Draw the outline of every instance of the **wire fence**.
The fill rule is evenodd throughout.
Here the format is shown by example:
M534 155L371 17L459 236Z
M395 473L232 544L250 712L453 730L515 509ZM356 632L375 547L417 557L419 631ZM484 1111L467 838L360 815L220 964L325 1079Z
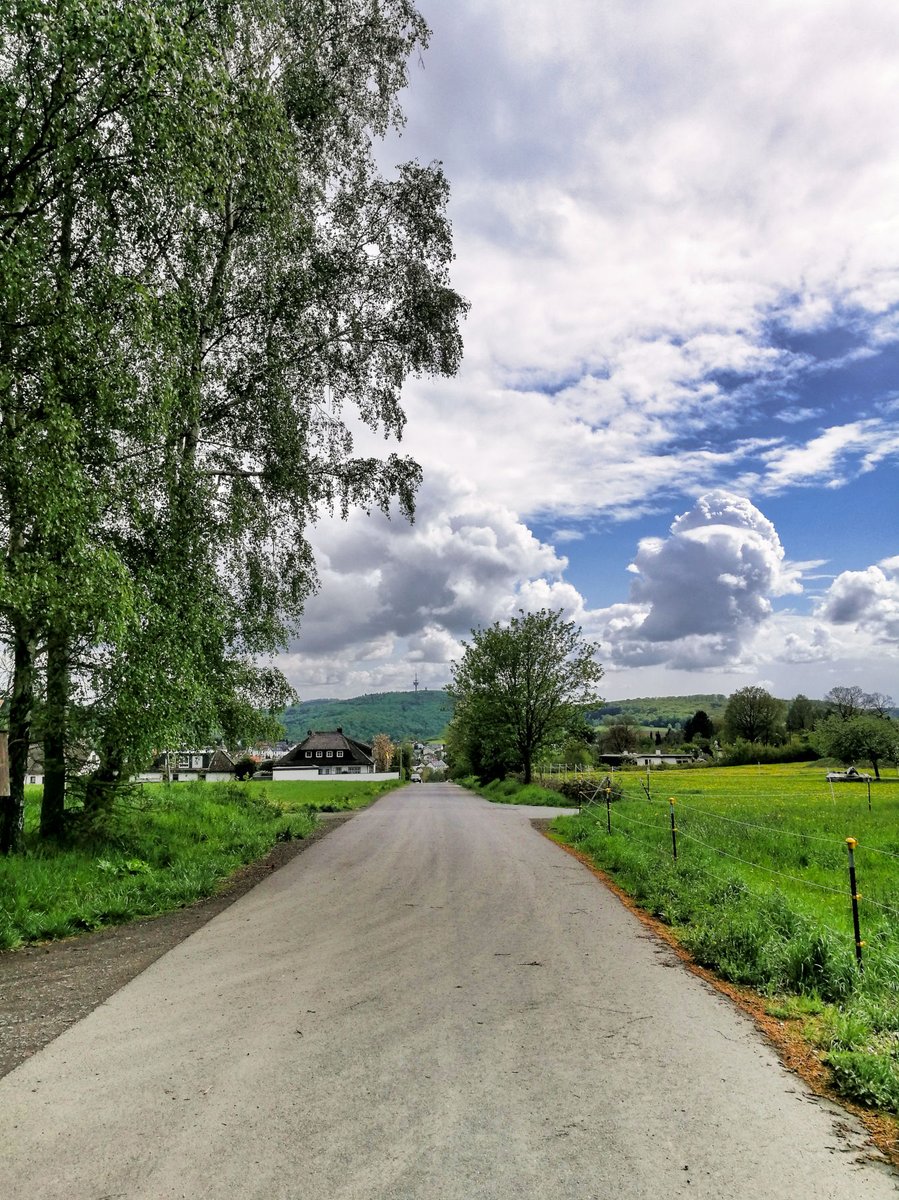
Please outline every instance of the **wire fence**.
M863 949L867 943L860 933L864 924L884 935L884 922L889 922L888 936L896 931L892 918L899 918L899 874L889 874L886 884L891 894L881 899L889 860L899 859L897 851L863 843L864 839L824 834L735 817L670 796L663 806L639 778L640 789L623 787L621 774L609 777L583 788L580 812L597 812L596 824L608 832L635 840L677 866L679 846L683 863L685 846L699 848L700 855L688 854L690 863L723 883L730 882L710 869L709 857L734 863L742 881L767 879L777 888L817 895L815 921L835 937L846 938L823 919L819 904L826 903L825 911L851 924L855 955L859 970L863 970ZM858 879L866 874L879 896L862 893ZM795 791L765 797L775 804L780 800L796 803Z

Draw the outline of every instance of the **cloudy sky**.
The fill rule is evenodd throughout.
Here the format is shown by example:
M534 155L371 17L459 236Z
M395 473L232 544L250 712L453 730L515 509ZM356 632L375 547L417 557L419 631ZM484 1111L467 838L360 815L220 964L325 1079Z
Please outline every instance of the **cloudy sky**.
M566 0L420 0L434 33L429 51L412 66L405 134L384 147L383 161L441 159L452 184L456 287L471 301L464 366L456 379L409 383L404 448L422 463L426 477L414 526L377 517L322 522L314 536L323 588L308 606L302 635L280 663L305 699L410 687L414 673L428 687L441 687L469 629L529 608L561 607L600 643L606 697L722 691L760 682L782 696L820 696L836 682L899 695L899 547L897 509L899 443L899 5L882 0Z

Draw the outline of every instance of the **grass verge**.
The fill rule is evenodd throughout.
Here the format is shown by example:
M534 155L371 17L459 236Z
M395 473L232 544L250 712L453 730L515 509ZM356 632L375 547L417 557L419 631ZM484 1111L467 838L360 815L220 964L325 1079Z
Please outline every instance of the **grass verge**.
M316 826L316 811L343 811L363 806L388 790L391 785L358 783L353 785L288 783L271 784L191 783L139 787L98 826L79 829L78 813L74 814L72 844L63 848L41 844L36 837L41 788L28 789L26 800L26 853L0 859L0 950L31 942L63 937L172 910L216 893L236 869L265 855L276 841L307 837Z
M567 800L557 792L537 784L523 785L513 779L495 780L483 786L475 776L455 780L458 784L485 797L494 803L532 805L550 807L570 807L572 802Z

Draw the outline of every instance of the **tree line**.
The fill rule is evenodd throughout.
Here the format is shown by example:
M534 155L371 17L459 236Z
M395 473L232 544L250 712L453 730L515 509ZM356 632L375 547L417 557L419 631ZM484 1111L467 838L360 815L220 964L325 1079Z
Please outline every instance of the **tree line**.
M719 757L723 747L727 759L740 758L742 744L753 762L761 747L781 746L798 736L800 744L783 750L788 755L805 757L832 756L846 763L869 761L879 779L879 762L899 760L899 728L892 719L893 699L880 693L867 693L857 686L835 686L818 702L800 694L788 705L757 684L744 687L730 695L719 720L698 708L679 729L646 730L625 710L609 715L599 728L586 719L597 707L594 689L602 676L597 646L585 640L579 626L564 620L561 612L541 610L473 631L461 658L452 664L452 682L446 689L456 705L447 740L452 773L458 777L471 774L488 781L516 771L529 784L539 755L570 764L596 765L604 753L624 757L643 749L679 749Z
M272 715L295 697L282 674L266 663L295 631L316 577L307 531L322 510L412 510L421 470L407 455L361 456L354 449L353 423L399 438L403 429L400 389L409 374L453 374L460 359L464 302L451 286L447 183L439 164L405 163L388 180L377 168L373 141L402 122L397 96L406 81L408 59L428 43L428 28L410 0L92 0L0 0L0 524L0 635L8 653L10 796L0 803L0 850L21 846L28 747L39 740L44 749L43 837L63 836L67 793L77 786L86 811L100 811L157 747L272 736ZM73 756L89 747L99 760L88 775L73 774Z

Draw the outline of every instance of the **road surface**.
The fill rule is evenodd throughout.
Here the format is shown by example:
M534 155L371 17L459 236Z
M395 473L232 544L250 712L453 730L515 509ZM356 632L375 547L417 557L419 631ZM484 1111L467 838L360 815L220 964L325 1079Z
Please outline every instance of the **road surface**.
M389 795L274 874L0 1082L0 1194L9 1200L170 1200L668 1200L673 1197L791 1200L896 1200L896 1176L860 1155L862 1132L842 1111L818 1101L784 1069L747 1019L681 965L584 867L533 831L526 810L489 804L450 785L421 785Z

